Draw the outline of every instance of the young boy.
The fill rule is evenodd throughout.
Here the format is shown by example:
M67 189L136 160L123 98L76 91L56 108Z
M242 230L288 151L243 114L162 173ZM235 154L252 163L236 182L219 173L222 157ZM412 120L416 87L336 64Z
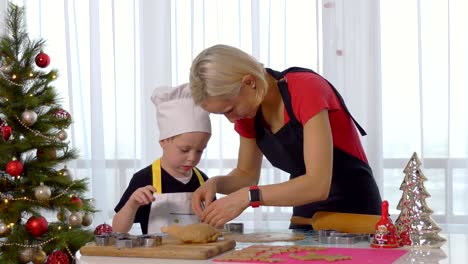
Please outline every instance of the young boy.
M211 125L208 112L204 111L201 107L195 105L192 99L189 84L184 84L168 90L159 88L155 89L151 98L156 107L157 120L160 132L159 141L163 151L162 157L149 166L135 173L120 201L114 209L116 213L113 219L112 227L114 232L128 232L134 223L140 223L143 234L152 233L159 233L161 227L172 223L187 224L199 221L197 217L191 210L191 195L197 188L207 180L207 176L195 167L198 163L211 135Z

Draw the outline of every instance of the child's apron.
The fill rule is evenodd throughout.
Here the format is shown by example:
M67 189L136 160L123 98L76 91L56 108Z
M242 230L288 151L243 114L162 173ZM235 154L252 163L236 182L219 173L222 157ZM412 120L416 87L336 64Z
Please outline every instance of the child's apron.
M152 203L148 223L148 234L157 233L161 233L160 228L172 224L178 224L185 225L199 222L197 215L191 210L191 204L192 192L166 193L162 193L161 170L160 159L159 159L152 163L152 169L153 185L156 191L153 195L156 200ZM204 183L204 179L198 170L194 167L193 169L201 185Z

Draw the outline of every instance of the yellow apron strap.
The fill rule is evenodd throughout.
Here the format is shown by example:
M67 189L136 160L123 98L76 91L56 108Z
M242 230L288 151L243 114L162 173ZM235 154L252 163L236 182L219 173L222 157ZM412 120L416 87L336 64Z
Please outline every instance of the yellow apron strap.
M195 171L195 175L196 174L200 184L201 186L204 182L204 180L201 174L195 166L193 169Z
M162 189L161 176L161 170L160 159L158 159L152 163L152 178L153 186L156 190L156 193L161 194ZM194 170L200 184L201 185L205 182L201 174L195 166L193 169Z
M152 163L152 178L153 186L156 190L156 193L161 194L162 192L161 173L160 159L158 159Z

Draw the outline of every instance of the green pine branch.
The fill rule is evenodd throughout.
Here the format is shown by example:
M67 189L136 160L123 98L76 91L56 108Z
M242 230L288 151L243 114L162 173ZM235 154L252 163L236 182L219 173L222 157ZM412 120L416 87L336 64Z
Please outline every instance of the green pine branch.
M0 239L0 263L18 263L19 254L27 245L39 245L46 254L58 249L73 254L87 242L93 239L93 233L83 226L71 227L68 219L57 215L57 219L48 219L49 223L48 231L40 237L34 237L28 231L25 225L30 216L39 216L45 213L57 213L61 216L77 213L83 215L96 212L92 198L84 197L88 190L88 179L75 179L63 175L64 164L78 158L78 151L69 145L69 141L61 141L58 137L59 132L68 128L73 121L60 105L61 98L52 84L60 75L57 69L46 70L36 66L35 57L44 50L45 40L30 40L27 32L24 8L9 3L6 17L6 33L0 37L0 118L10 126L13 133L11 137L6 140L0 138L0 224L8 224L8 231L0 236L5 238ZM6 167L13 157L23 164L23 171L19 177L12 177L6 173ZM36 197L35 190L41 183L52 192L49 198ZM21 115L26 111L33 111L38 115L34 124L26 124ZM81 198L82 205L71 202L74 196Z

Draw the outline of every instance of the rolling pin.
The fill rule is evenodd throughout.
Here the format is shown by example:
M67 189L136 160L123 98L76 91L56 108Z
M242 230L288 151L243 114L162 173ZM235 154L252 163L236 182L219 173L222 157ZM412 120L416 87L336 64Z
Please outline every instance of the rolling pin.
M375 225L380 219L381 215L355 214L349 213L329 212L321 211L314 214L312 218L301 217L299 216L292 216L291 221L292 224L301 225L312 225L314 230L334 230L345 233L358 234L374 234L375 230Z

